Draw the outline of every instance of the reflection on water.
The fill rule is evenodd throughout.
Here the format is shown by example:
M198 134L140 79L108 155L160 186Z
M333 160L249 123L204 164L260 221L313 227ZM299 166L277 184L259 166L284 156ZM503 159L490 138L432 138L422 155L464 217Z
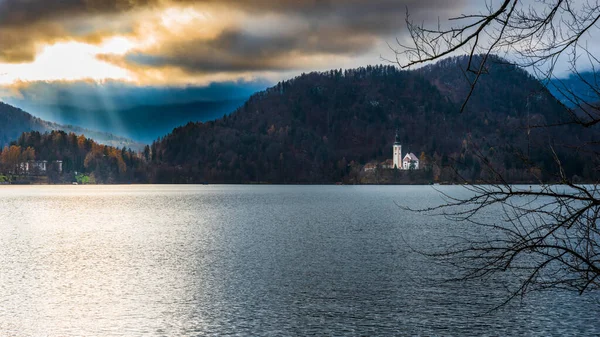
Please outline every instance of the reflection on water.
M242 186L72 186L14 187L0 187L0 334L17 336L114 335L196 336L201 335L403 335L426 334L445 335L600 334L598 301L568 293L542 293L485 316L481 314L506 296L501 287L478 283L464 284L432 282L455 272L414 254L410 248L431 249L460 229L441 220L401 211L394 202L423 206L441 201L430 187ZM461 194L459 187L445 187Z

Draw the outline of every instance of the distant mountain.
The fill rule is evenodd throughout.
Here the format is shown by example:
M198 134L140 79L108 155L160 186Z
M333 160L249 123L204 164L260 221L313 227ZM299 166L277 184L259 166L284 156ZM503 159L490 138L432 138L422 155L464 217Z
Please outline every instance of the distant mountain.
M14 141L24 132L35 131L42 132L48 132L54 130L60 130L84 135L95 140L100 143L120 148L125 147L138 150L142 148L143 144L131 140L124 137L116 136L110 133L96 131L70 125L63 125L46 121L36 117L22 110L7 104L0 102L0 147L7 145L12 141Z
M415 71L401 71L391 66L371 66L364 68L305 74L254 95L240 108L230 115L208 123L191 123L179 128L152 145L153 180L159 182L243 182L306 183L357 182L361 163L390 159L395 130L399 131L405 153L409 151L425 157L431 181L456 180L455 172L445 167L452 162L461 175L472 180L486 178L480 160L489 161L512 181L532 181L531 168L525 166L520 156L530 154L531 163L545 173L544 179L553 179L547 173L556 171L549 147L549 138L562 146L555 146L569 176L588 177L593 171L585 156L567 146L595 136L596 129L584 134L569 126L552 130L535 127L560 122L566 117L564 108L541 83L521 69L508 65L499 58L493 56L486 73L481 79L464 112L458 111L470 88L463 71L467 63L467 57L453 57Z
M11 141L16 140L20 135L22 133L26 131L44 131L51 128L51 123L46 122L10 105L0 102L0 146L3 147Z
M127 130L125 134L131 138L148 143L171 132L177 127L184 125L190 122L203 122L217 119L231 113L244 104L246 99L222 101L202 101L185 103L154 106L141 106L121 111L118 114L123 117L122 122Z
M590 83L597 89L600 82L600 74L592 72L582 72L579 76L572 74L569 77L560 79L554 79L548 84L548 88L553 95L568 107L574 107L573 93L584 102L591 103L596 103L600 102L600 95L589 86Z
M197 86L193 85L177 86L142 86L117 80L108 80L103 82L89 81L57 81L47 82L41 81L31 82L5 92L0 89L4 102L23 109L32 113L38 117L49 120L49 118L37 114L37 107L56 106L72 107L81 110L121 111L141 106L153 106L170 105L202 101L221 101L246 99L256 92L265 89L273 84L265 80L215 82L208 85Z
M115 110L105 106L103 108L87 109L72 105L39 105L30 107L36 116L62 124L77 125L86 128L120 135L141 142L147 143L170 132L175 128L193 122L214 120L232 112L243 104L247 98L217 101L197 101L181 103L154 105L142 105Z
M255 92L262 90L273 84L264 80L213 83L203 86L188 85L184 86L141 86L120 81L108 81L100 83L92 81L32 82L13 90L0 92L1 98L4 102L24 110L39 118L60 124L77 125L87 129L102 131L144 142L149 142L172 131L176 127L192 122L213 120L231 112L238 108Z

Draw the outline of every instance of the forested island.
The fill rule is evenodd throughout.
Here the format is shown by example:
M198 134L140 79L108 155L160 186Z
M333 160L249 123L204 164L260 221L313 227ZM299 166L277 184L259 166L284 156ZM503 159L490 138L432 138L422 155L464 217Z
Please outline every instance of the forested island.
M494 179L493 167L505 179L517 183L555 180L556 162L552 149L561 160L566 176L580 182L596 179L594 165L584 154L577 151L577 143L593 141L599 137L597 128L576 129L567 124L552 129L552 134L542 126L562 124L568 115L566 108L536 79L522 69L509 65L495 56L471 97L465 111L461 112L461 106L470 89L463 73L468 57L453 57L417 70L403 71L388 65L305 74L281 83L254 95L239 109L214 121L190 123L157 140L140 152L124 147L106 146L72 132L37 130L25 132L3 149L0 164L4 177L34 175L23 171L22 163L33 161L63 162L60 172L47 170L48 183L66 183L77 181L103 183L226 183L327 184L338 183L351 184L400 183L404 184L482 182ZM397 131L406 152L414 152L421 160L421 169L404 171L385 169L365 170L365 164L383 162L390 157Z

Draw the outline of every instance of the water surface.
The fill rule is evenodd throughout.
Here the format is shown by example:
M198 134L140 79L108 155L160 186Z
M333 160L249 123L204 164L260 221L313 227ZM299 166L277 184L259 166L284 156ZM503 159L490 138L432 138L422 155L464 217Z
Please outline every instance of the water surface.
M498 284L478 282L466 284L435 282L456 272L415 253L413 249L433 250L463 228L438 219L404 211L396 205L423 206L440 203L440 195L429 186L215 186L0 186L0 335L31 336L200 336L369 335L600 335L600 306L597 300L568 293L542 293L489 314L483 313L507 295ZM451 193L466 193L458 187L443 187Z

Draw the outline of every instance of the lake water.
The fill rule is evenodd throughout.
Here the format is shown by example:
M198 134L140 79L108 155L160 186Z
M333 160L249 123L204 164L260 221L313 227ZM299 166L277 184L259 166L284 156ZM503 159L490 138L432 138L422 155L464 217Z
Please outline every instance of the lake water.
M456 272L414 252L413 248L432 250L462 229L441 219L403 211L396 205L423 206L438 204L441 198L431 187L417 186L206 186L0 186L0 336L289 336L490 335L600 335L600 303L588 296L557 292L536 294L497 311L485 313L507 296L502 287L488 283L448 283L439 281ZM447 186L445 192L467 193L459 187Z

